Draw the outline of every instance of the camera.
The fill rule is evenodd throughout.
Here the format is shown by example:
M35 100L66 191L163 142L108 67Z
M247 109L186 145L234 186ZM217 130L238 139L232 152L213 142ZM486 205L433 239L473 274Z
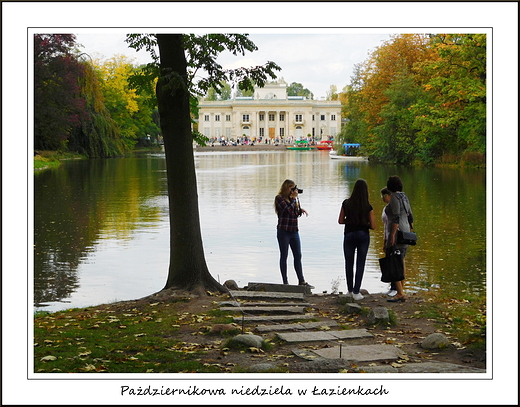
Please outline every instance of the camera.
M299 194L302 194L303 193L303 189L299 189L296 187L292 188L291 191L293 191L297 190Z

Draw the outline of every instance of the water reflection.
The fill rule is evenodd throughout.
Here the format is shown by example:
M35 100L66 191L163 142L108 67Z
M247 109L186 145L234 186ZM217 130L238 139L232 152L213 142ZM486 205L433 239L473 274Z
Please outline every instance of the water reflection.
M407 262L409 287L416 289L438 286L445 291L483 290L486 282L486 213L485 170L423 169L377 165L366 162L341 162L330 160L326 152L306 151L267 152L198 153L196 159L201 224L206 260L211 273L220 281L234 279L240 286L255 281L280 282L276 236L276 217L273 206L274 197L284 179L291 177L304 191L299 200L310 216L300 220L304 272L307 280L316 286L315 292L330 291L336 280L340 282L339 290L345 291L342 246L343 229L337 222L340 206L358 178L365 178L370 188L370 199L375 209L379 228L371 233L371 241L363 287L372 292L384 291L388 285L379 282L378 258L382 256L382 227L380 216L383 206L379 193L389 175L399 174L413 206L419 243L408 251ZM165 163L163 155L150 155L142 157L71 162L58 169L35 174L35 198L34 302L52 310L141 297L162 289L167 278L169 233ZM289 269L290 282L296 283L295 272Z

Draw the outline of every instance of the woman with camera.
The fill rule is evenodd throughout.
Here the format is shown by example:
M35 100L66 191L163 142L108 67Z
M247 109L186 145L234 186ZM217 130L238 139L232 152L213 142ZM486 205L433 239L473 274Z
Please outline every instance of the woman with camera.
M352 294L354 300L360 300L364 298L360 291L370 240L369 229L375 229L375 218L373 208L369 201L368 187L366 181L362 179L358 179L355 184L350 198L344 200L341 207L338 223L345 225L343 247L344 251L347 287L348 292ZM354 276L354 260L357 249L355 279Z
M275 198L275 211L278 217L277 230L277 236L280 252L280 268L283 284L288 284L287 271L287 261L289 248L290 246L294 259L294 266L297 276L299 285L307 286L312 289L313 287L306 282L303 275L301 246L298 225L298 219L303 213L308 217L308 213L299 205L298 194L304 191L297 188L296 184L292 180L286 179L283 183L278 194Z

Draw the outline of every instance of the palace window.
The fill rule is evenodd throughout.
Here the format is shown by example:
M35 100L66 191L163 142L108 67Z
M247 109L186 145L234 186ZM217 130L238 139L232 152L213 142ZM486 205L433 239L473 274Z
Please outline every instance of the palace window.
M210 120L210 116L208 115L204 115L204 121L209 122Z
M325 121L325 115L321 115L320 118L321 121Z
M263 114L259 114L259 121L264 121L265 115Z
M285 115L284 114L280 114L279 116L279 120L281 121L285 121L284 120Z
M230 122L231 120L231 115L226 115L225 118L227 122Z
M284 136L284 130L286 129L282 128L279 128L279 135L282 139Z
M336 119L336 115L335 114L331 114L331 121L335 121Z
M218 114L215 115L215 120L216 122L220 122L220 115Z
M243 114L243 122L249 122L249 114Z
M259 127L259 136L263 138L265 135L265 130L262 126L260 129Z
M276 115L272 114L267 115L269 116L269 121L273 121L275 120L275 116Z
M295 120L296 122L300 122L300 124L303 120L302 119L302 114L295 114Z

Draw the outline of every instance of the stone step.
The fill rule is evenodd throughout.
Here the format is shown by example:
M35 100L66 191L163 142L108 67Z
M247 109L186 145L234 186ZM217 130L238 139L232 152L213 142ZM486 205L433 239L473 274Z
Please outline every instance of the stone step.
M333 331L295 332L277 333L277 336L282 340L293 343L298 342L330 341L334 341L348 339L372 338L374 336L365 329L354 329L350 330Z
M221 307L220 310L226 312L242 312L246 314L256 314L260 313L267 314L305 314L305 307L299 306L288 306L290 307L282 306L265 307L259 306L250 307L246 306L240 307Z
M265 322L265 323L269 322L290 321L304 320L315 319L314 315L307 314L303 315L296 314L294 315L282 315L260 316L251 316L237 317L233 318L233 321L239 323L243 321L246 322Z
M294 354L308 360L312 360L320 357L326 359L344 359L353 362L361 363L364 362L389 361L396 360L402 357L405 353L394 345L375 344L377 345L344 345L327 348L308 350L310 349L304 350L299 349L293 351Z
M475 368L467 366L435 361L430 361L426 362L415 362L403 363L398 368L391 365L377 366L358 366L358 370L363 373L477 373L484 374L486 373L486 369Z
M335 321L330 320L330 321L307 322L291 324L282 324L264 325L260 325L255 328L256 331L260 333L274 332L293 331L302 331L306 330L319 329L323 327L337 327L338 323Z
M283 300L300 301L304 301L305 297L303 293L293 292L270 292L256 291L234 290L230 290L229 295L234 299L254 299Z
M311 294L311 290L308 286L294 285L287 284L265 283L249 282L245 290L252 291L277 292L287 292L298 293Z
M291 307L289 306L308 307L312 307L312 304L308 303L292 302L251 302L247 301L245 302L240 303L237 305L232 304L235 306L239 306L244 307L244 306L251 307L261 306L266 307L275 307L284 306Z

